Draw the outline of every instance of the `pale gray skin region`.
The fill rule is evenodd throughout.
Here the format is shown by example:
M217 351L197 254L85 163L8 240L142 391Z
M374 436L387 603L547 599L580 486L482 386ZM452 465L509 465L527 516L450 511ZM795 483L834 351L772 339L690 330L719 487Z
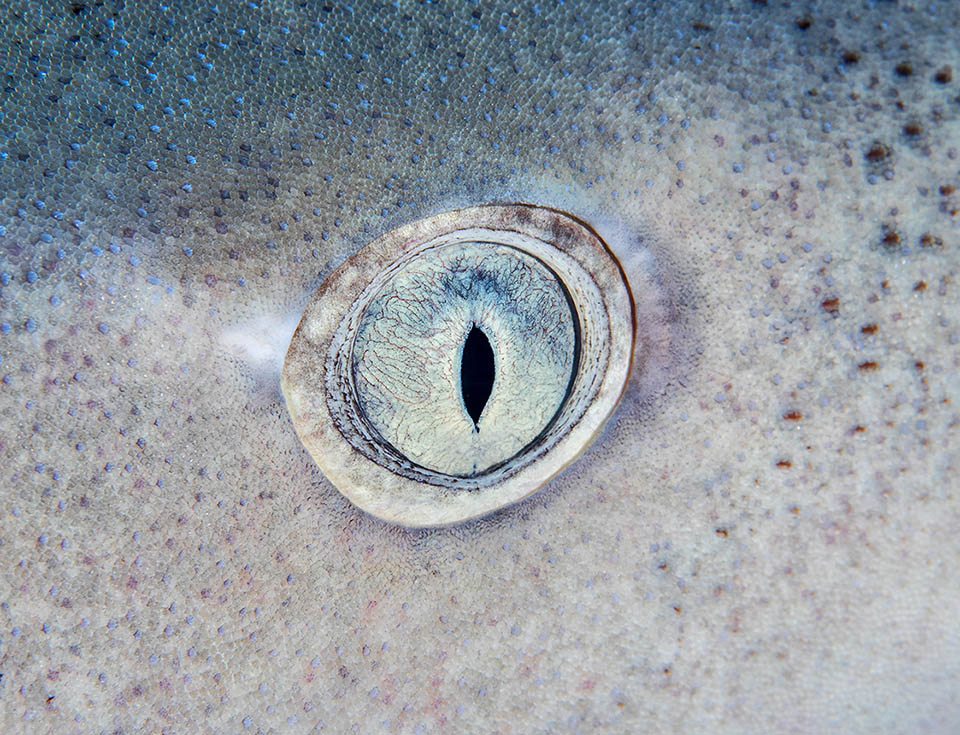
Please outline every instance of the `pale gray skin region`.
M0 423L0 721L4 732L635 732L954 732L960 722L958 690L957 318L958 80L933 77L945 64L959 70L957 6L781 2L645 8L590 6L344 6L306 12L289 5L157 10L155 4L17 6L4 10L3 198ZM444 530L410 532L354 510L318 472L295 435L276 387L285 340L311 292L344 257L390 227L455 205L521 200L568 210L595 225L634 272L651 272L675 309L669 358L639 366L617 413L587 453L534 498L479 521Z

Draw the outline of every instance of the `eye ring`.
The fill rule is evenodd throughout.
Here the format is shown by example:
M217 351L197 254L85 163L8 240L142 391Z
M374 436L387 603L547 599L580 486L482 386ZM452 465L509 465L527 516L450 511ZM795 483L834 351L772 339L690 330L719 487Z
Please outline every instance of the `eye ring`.
M584 223L556 210L523 204L478 206L446 212L399 227L373 241L333 272L311 297L285 357L281 385L296 431L313 458L338 490L357 506L379 518L408 526L425 527L446 525L483 515L529 496L581 454L616 406L629 375L634 339L633 302L621 266L597 233ZM574 346L569 380L558 406L539 431L520 447L477 472L446 471L410 460L368 415L359 389L357 346L373 302L385 294L399 275L465 251L480 259L489 252L510 260L510 266L543 270L545 280L555 279L570 312Z

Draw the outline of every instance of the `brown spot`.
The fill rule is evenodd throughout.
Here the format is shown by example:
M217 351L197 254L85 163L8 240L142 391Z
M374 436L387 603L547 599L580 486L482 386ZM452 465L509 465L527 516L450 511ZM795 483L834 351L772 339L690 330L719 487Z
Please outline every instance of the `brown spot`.
M892 151L887 145L875 140L865 154L866 160L872 163L879 163L884 161L892 155Z
M799 514L800 508L796 505L794 505L789 508L789 512L794 515Z
M809 16L804 16L797 19L796 24L797 28L804 31L809 29L812 25L813 21Z
M802 419L802 413L797 410L792 410L783 414L783 419L790 421L798 421Z
M881 243L886 250L891 250L897 247L900 242L900 235L892 226L888 225L883 226L884 233L881 239Z
M859 52L852 50L845 50L842 55L843 62L848 65L858 63L860 60L860 56Z
M834 313L838 312L839 308L839 300L836 296L823 301L821 304L821 308L825 311L829 313Z
M860 330L862 334L870 335L875 334L878 330L878 324L868 324L863 326Z
M860 433L864 433L868 430L867 429L861 425L857 425L852 428L851 428L850 432L851 434Z
M719 536L726 538L728 537L728 530L724 528L717 528L715 532Z
M923 234L920 239L920 246L923 248L932 248L930 247L941 248L943 245L943 240L938 236L936 236L928 232Z
M866 361L858 364L858 369L862 371L876 371L878 368L878 364L874 361Z
M901 62L895 67L895 71L897 75L904 77L908 77L912 75L914 71L912 64L905 62Z
M945 65L934 74L934 82L941 84L947 84L951 82L953 78L953 71L951 65Z
M919 371L923 371L925 367L925 366L924 362L920 361L916 361L914 364L915 369Z
M664 675L670 675L671 671L672 670L668 667L665 667L663 670Z
M942 196L949 196L955 192L955 187L951 184L947 184L939 187L939 191Z
M776 464L777 467L781 469L787 469L792 467L792 462L789 460L779 460Z
M921 292L927 289L927 283L921 279L915 284L913 288L914 292Z
M914 137L918 136L922 134L923 130L922 126L918 123L913 122L904 125L903 132L908 136Z
M675 606L677 605L673 606L673 611L674 609L675 613L680 614L682 613L682 610L680 606Z

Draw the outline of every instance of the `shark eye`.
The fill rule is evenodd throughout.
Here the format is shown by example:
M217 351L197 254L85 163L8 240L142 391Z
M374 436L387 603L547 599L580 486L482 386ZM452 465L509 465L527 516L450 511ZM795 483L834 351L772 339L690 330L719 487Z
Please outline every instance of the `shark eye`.
M619 264L598 236L586 225L553 210L522 205L476 207L448 212L398 228L367 245L327 279L310 299L283 362L282 389L297 433L315 461L336 487L357 506L378 517L408 526L441 526L488 513L530 495L580 454L615 407L628 376L633 340L632 301Z

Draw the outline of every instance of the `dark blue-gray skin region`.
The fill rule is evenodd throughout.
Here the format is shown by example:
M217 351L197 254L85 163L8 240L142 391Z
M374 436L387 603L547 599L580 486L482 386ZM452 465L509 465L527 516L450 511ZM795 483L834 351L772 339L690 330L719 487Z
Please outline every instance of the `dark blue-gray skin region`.
M960 727L957 457L960 8L956 3L826 2L622 3L131 3L9 2L2 8L0 123L0 716L3 732L639 732L951 732ZM643 335L620 407L585 454L535 497L483 519L439 531L408 531L356 511L319 472L297 439L278 389L283 353L308 297L344 258L391 228L456 206L522 201L565 211L591 225L618 255L631 284Z

